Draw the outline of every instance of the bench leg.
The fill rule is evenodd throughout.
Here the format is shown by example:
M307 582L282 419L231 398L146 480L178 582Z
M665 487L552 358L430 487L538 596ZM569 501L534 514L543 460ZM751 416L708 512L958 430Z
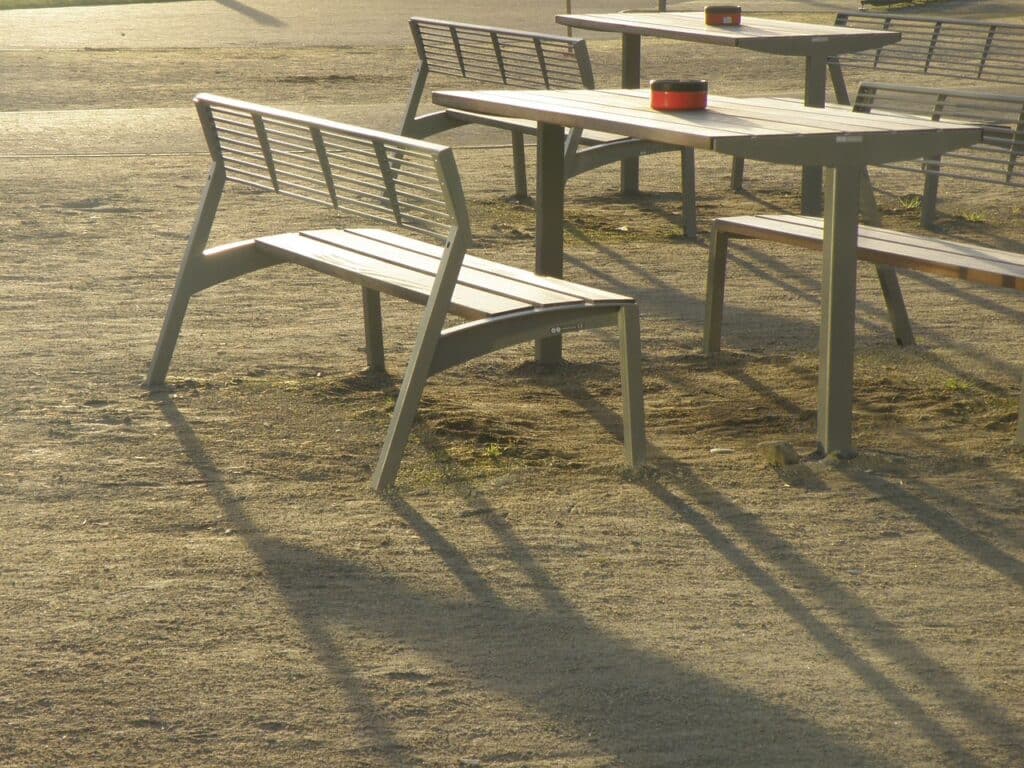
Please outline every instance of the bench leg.
M913 346L915 342L912 326L909 320L897 274L894 268L882 265L877 265L876 270L887 311L897 344L901 346Z
M180 278L175 288L167 310L145 383L147 387L159 386L165 383L166 376L192 293Z
M175 286L164 320L145 383L149 387L161 385L165 380L191 296L195 293L195 270L207 242L225 182L225 173L221 167L215 164L209 172L207 181L179 270Z
M899 346L911 346L915 344L914 334L905 305L897 273L892 267L877 264L876 272L896 341ZM860 197L860 212L865 221L872 226L881 226L881 217L869 175L866 168L861 178Z
M528 196L527 175L525 161L525 157L524 134L520 131L512 131L511 136L512 142L515 195L516 199L525 200Z
M623 424L624 448L626 460L631 468L637 469L645 463L646 455L645 424L641 370L639 311L637 304L624 305L619 311L618 320L620 339L621 375L623 398Z
M892 327L897 344L902 347L913 346L913 328L910 324L910 318L906 312L906 306L903 302L903 292L899 286L899 279L893 267L880 264L873 269L879 274L879 284L882 288L882 297L886 302L886 310L889 314L889 323ZM860 179L860 214L870 226L882 226L882 215L879 211L879 203L874 197L874 190L871 186L871 178L865 169Z
M732 167L730 181L730 189L737 192L742 190L743 186L744 164L744 157L734 156L732 162Z
M381 493L393 484L430 371L431 364L437 345L440 324L429 316L421 329L412 354L409 360L393 413L371 481L374 490Z
M683 234L689 239L695 238L697 233L696 224L696 188L695 153L693 148L687 147L681 151L681 176L683 215Z
M373 372L384 372L385 368L380 297L380 293L365 287L362 290L364 329L367 370Z
M713 223L709 237L709 256L705 308L704 331L704 353L711 361L718 357L720 349L728 243L728 234L720 231L717 225Z
M939 179L938 173L926 173L921 203L921 222L922 226L928 229L933 229L935 225L935 221L937 210L937 198ZM941 158L930 158L931 161L938 162Z
M842 71L841 64L838 58L832 57L827 62L827 66L832 82L836 103L849 106L851 103L848 91Z

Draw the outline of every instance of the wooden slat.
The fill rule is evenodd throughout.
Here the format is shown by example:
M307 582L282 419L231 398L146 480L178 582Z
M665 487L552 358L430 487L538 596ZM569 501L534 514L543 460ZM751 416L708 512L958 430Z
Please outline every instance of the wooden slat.
M1024 290L1024 256L1002 250L861 225L859 229L857 250L858 258L899 268L906 268L987 285ZM821 248L823 233L822 219L816 217L784 215L760 215L722 218L715 221L719 229L737 236L771 240L809 249Z
M572 295L591 303L619 303L633 301L630 297L548 276L537 275L529 271L466 254L464 264L480 271L514 279L533 285ZM384 242L395 244L408 249L427 253L433 246L386 230L372 229L351 229L352 232Z
M785 55L834 55L866 49L872 49L897 41L900 34L881 30L868 30L754 17L744 14L741 26L709 26L705 24L703 12L638 13L561 14L556 16L557 22L573 28L641 35L730 46L766 53Z
M469 123L479 124L498 128L519 130L528 135L535 135L537 131L537 125L536 120L507 118L502 118L484 114L455 109L448 109L445 114L454 119ZM580 139L581 145L588 146L618 141L630 140L628 136L608 132L584 130Z
M424 305L434 284L434 276L368 255L342 249L319 240L295 232L256 238L257 247L271 251L289 261L303 264L381 292ZM450 308L452 313L470 319L480 319L508 312L519 311L530 308L529 304L484 291L461 285L455 288Z
M750 158L784 162L800 162L812 159L824 165L844 163L870 164L939 153L980 140L980 129L971 125L941 124L913 116L901 117L852 113L847 107L809 108L784 99L746 99L717 96L709 97L707 110L665 113L650 109L647 89L616 90L514 91L435 91L434 101L443 106L508 117L537 120L564 126L589 128L669 144L722 151Z
M437 272L442 249L438 247L430 247L407 238L390 242L371 231L364 233L347 230L334 229L330 230L302 231L304 236L333 245L344 250L363 254L393 264L420 272L432 278ZM497 274L485 266L481 269L464 260L458 279L459 284L537 307L576 303L580 300L578 296L536 285L531 281L522 280L520 275L506 276Z

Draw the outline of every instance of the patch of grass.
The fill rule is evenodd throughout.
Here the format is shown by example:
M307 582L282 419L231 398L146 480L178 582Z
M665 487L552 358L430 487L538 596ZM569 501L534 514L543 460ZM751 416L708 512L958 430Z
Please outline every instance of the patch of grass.
M0 10L29 9L87 6L132 4L162 2L175 2L181 0L0 0Z
M922 204L922 200L920 195L913 194L898 196L896 203L898 211L916 211L920 210Z
M948 378L943 384L944 389L949 392L966 392L972 389L971 384L962 380L954 378Z

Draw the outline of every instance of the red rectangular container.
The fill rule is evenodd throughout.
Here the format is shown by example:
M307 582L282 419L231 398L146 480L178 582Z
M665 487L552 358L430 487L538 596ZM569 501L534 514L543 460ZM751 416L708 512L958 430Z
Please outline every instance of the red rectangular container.
M704 7L705 19L706 25L715 26L737 26L741 24L741 7L736 5L710 5Z

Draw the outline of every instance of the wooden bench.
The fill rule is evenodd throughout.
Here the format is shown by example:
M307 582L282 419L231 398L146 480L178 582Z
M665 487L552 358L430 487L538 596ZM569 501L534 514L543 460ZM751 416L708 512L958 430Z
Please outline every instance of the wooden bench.
M449 80L460 79L504 87L531 89L595 88L595 83L586 41L575 38L433 19L414 17L409 22L419 58L419 62L400 131L404 135L422 139L465 124L480 124L509 131L512 141L515 194L522 199L527 196L524 135L536 135L536 124L529 121L504 118L452 109L443 109L419 114L431 75ZM601 166L627 158L669 151L681 151L682 160L683 232L692 237L696 234L695 171L693 150L601 132L570 129L565 141L565 175L567 179Z
M858 231L857 258L885 267L916 270L943 277L959 279L981 284L1024 291L1024 256L1002 250L862 225ZM710 358L718 357L720 350L728 242L732 238L749 238L772 241L809 249L821 250L823 237L823 220L817 217L789 215L752 215L718 218L711 227L704 325L704 352ZM1018 419L1017 440L1024 444L1024 389L1022 389Z
M899 14L860 12L841 12L836 15L835 25L875 30L901 32L901 41L876 50L853 53L829 60L829 69L837 102L850 105L843 69L889 71L899 76L916 75L1017 85L1024 85L1024 69L1020 54L1024 47L1024 25L1018 24Z
M637 304L632 298L517 269L467 254L470 232L467 208L453 154L447 147L202 93L194 100L213 162L197 218L192 229L147 378L149 387L163 384L191 296L217 284L266 267L286 263L301 265L361 286L367 363L371 369L384 370L384 353L380 298L381 292L425 306L384 443L371 482L378 491L392 484L428 376L507 345L559 336L566 332L618 324L620 335L625 454L631 467L643 463L645 450ZM207 242L226 182L318 204L335 210L348 222L373 225L264 234L209 248ZM467 321L444 327L449 314Z
M1024 187L1024 166L1020 161L1024 156L1024 93L1012 95L974 91L867 82L860 85L853 110L864 112L879 111L927 116L936 121L945 119L981 123L985 125L983 141L979 144L920 161L890 164L884 167L924 174L924 185L921 202L921 221L927 228L934 225L940 176L1012 187Z

